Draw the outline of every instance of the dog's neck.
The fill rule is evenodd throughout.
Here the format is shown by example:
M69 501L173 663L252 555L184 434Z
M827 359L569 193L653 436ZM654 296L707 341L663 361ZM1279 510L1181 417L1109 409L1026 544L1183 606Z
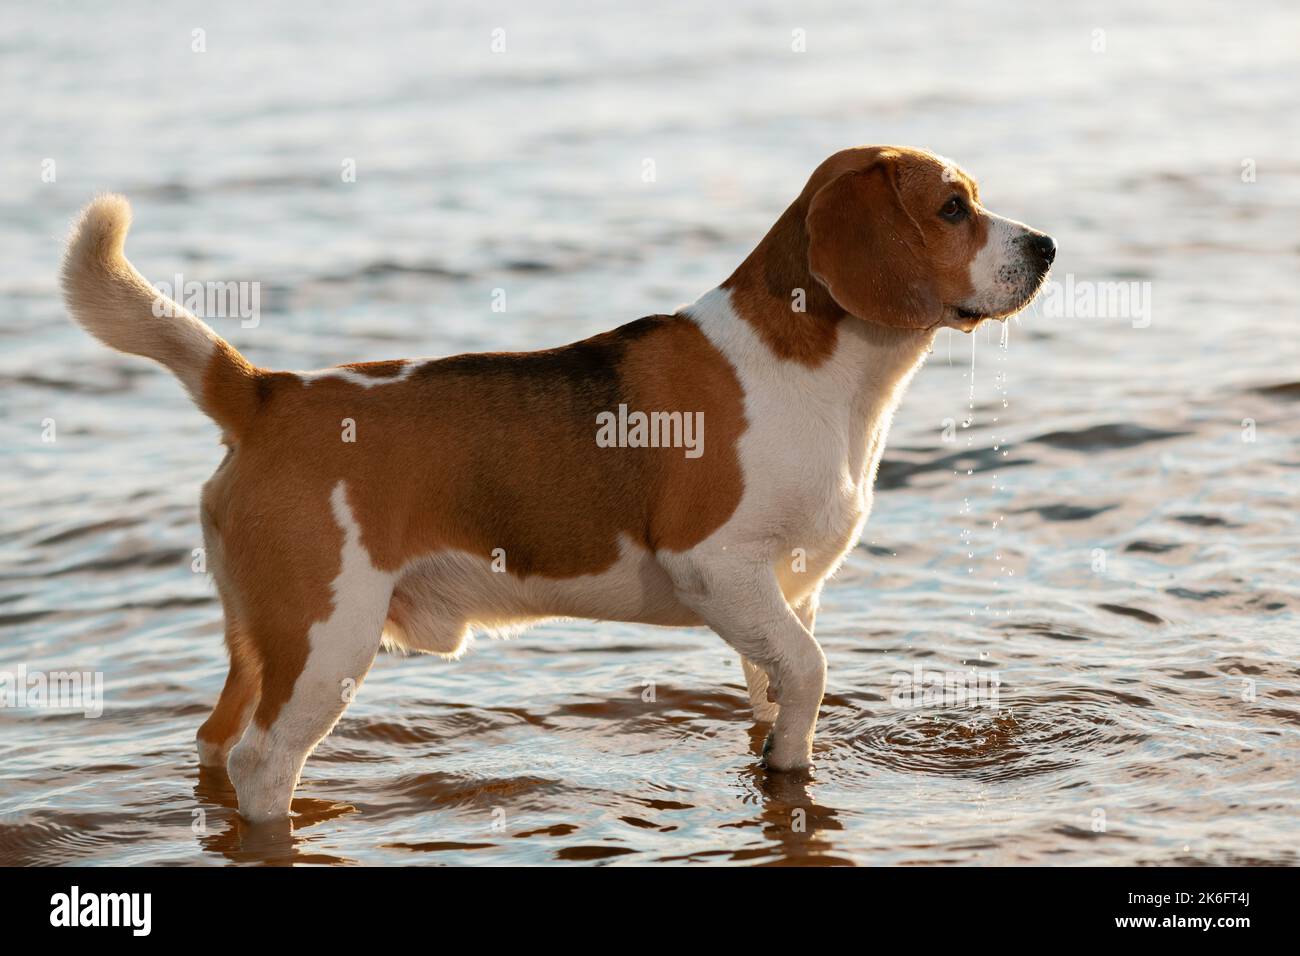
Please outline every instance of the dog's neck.
M793 389L789 408L803 408L818 416L817 407L837 406L848 409L848 468L868 482L873 481L892 417L909 383L932 347L936 331L899 328L865 321L844 311L808 269L805 212L796 201L728 279L684 311L696 320L736 369L746 389Z
M844 310L809 269L809 242L806 228L807 198L802 196L786 210L752 252L720 287L729 293L731 307L738 317L751 325L761 339L778 358L816 369L835 353L840 336L847 327L854 327L885 352L899 351L904 362L911 353L914 365L932 347L935 331L900 328L862 320Z
M830 442L824 451L842 455L847 472L869 485L873 481L894 414L908 385L930 349L934 332L889 329L846 316L834 326L824 357L815 366L779 356L772 345L772 334L763 335L762 322L780 335L780 320L791 321L789 314L775 310L742 316L734 304L735 290L717 286L681 312L696 322L734 369L748 397L746 414L777 419L774 427L806 434L809 429L843 429L843 443Z

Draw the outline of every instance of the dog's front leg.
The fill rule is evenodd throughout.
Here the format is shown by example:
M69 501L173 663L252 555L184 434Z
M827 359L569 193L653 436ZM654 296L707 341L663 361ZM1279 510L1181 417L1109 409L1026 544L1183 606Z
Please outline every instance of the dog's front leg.
M812 740L825 685L826 665L824 654L807 627L786 602L773 569L769 565L733 562L711 563L683 556L665 563L680 599L742 656L748 674L751 668L761 669L771 686L763 688L763 702L775 697L775 721L765 749L765 765L774 770L796 770L810 767ZM756 675L750 685L752 696L759 680Z
M774 690L771 688L767 672L760 666L742 656L741 662L755 721L761 723L775 723L779 710ZM815 634L814 627L819 593L813 592L794 608L800 622L811 634Z

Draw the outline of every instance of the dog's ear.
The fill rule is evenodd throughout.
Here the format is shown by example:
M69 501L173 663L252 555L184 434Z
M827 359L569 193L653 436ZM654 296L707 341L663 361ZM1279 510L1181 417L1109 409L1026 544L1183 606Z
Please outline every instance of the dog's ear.
M942 305L929 267L924 258L924 233L903 205L897 182L897 165L886 155L873 160L868 166L842 173L814 194L806 218L810 271L843 309L863 320L904 328L931 328L942 319Z

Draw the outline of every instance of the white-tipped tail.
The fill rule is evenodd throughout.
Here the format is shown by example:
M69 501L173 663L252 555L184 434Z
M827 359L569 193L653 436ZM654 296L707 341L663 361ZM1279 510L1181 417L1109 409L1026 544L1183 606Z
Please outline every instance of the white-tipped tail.
M152 358L174 372L198 406L235 438L245 430L256 408L256 371L241 355L206 324L150 285L124 256L124 241L132 219L129 203L120 195L108 194L97 197L81 213L70 236L62 268L62 288L67 309L81 326L113 349Z

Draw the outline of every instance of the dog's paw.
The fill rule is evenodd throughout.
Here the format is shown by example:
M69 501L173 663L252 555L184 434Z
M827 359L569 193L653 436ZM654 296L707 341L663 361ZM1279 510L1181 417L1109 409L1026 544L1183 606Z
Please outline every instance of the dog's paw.
M774 729L766 735L762 749L759 765L762 769L773 772L802 775L808 775L812 769L810 756L804 752L790 753L782 753L775 736Z

